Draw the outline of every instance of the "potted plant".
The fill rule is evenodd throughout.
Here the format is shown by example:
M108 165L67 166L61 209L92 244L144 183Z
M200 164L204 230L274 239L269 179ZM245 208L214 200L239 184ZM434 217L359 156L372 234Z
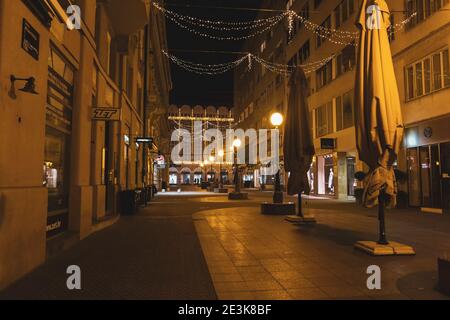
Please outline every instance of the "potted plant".
M444 256L438 259L439 284L439 290L443 293L447 295L450 295L450 256L446 253Z

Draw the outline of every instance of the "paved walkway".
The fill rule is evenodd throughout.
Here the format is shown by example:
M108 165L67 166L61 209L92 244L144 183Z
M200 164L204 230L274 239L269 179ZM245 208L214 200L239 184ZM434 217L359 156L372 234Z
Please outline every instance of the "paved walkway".
M185 210L179 210L179 202L171 203L164 199L160 199L135 217L123 217L117 224L106 230L101 231L76 245L44 265L1 294L0 298L13 299L169 299L181 299L208 300L217 299L193 224L191 216L194 205L184 206ZM82 291L68 291L66 285L66 268L72 264L80 266L82 271Z
M436 258L444 252L450 252L450 216L423 215L410 210L388 212L388 233L390 239L413 245L418 253L416 257L389 257L373 258L353 250L355 241L376 239L377 224L376 211L359 209L354 203L314 199L307 199L305 207L317 217L319 224L313 227L303 228L291 225L279 216L262 216L259 212L259 203L270 200L271 193L250 193L250 201L228 201L226 196L207 193L174 193L160 194L154 203L134 217L124 217L115 225L91 236L45 264L1 294L0 298L63 299L281 299L449 299L436 291ZM82 268L82 292L71 292L66 289L66 267L73 264ZM381 291L371 292L366 289L366 268L374 264L379 265L383 270Z
M284 217L274 216L262 216L254 205L248 206L243 202L241 208L206 211L196 214L196 226L219 299L403 299L450 299L436 291L437 277L437 257L450 250L450 221L448 217L434 216L425 216L409 211L393 211L388 216L388 233L393 240L413 245L417 251L417 257L370 257L353 249L353 244L359 240L371 240L378 239L376 233L378 225L375 211L360 209L350 202L320 201L309 201L307 210L318 218L318 225L307 227L294 226L284 221ZM369 265L379 265L382 270L382 291L369 291L366 284L367 278L366 271Z

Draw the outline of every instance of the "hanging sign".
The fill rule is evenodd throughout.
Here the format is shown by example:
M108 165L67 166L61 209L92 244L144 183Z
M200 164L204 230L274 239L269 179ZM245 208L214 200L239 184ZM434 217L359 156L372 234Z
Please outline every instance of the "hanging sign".
M121 121L121 110L116 108L93 108L92 119L94 121Z
M322 138L321 141L321 149L328 150L332 150L336 149L336 139Z
M33 58L38 61L39 59L40 34L32 27L30 23L29 23L24 19L23 18L22 40L22 49L28 53Z
M153 144L154 140L153 138L149 137L137 137L136 139L135 137L135 142L139 144Z

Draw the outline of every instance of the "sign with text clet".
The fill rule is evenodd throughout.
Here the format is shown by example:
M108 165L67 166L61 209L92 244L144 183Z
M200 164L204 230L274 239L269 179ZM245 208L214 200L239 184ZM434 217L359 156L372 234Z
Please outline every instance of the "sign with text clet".
M121 110L116 108L93 108L92 115L92 120L95 121L121 121Z

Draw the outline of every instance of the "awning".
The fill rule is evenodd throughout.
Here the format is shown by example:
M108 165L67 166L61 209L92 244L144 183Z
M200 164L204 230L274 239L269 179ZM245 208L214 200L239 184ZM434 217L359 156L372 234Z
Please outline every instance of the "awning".
M121 0L107 0L106 6L114 28L118 35L128 35L133 33L144 27L148 23L149 13L149 0L129 0L125 1Z

